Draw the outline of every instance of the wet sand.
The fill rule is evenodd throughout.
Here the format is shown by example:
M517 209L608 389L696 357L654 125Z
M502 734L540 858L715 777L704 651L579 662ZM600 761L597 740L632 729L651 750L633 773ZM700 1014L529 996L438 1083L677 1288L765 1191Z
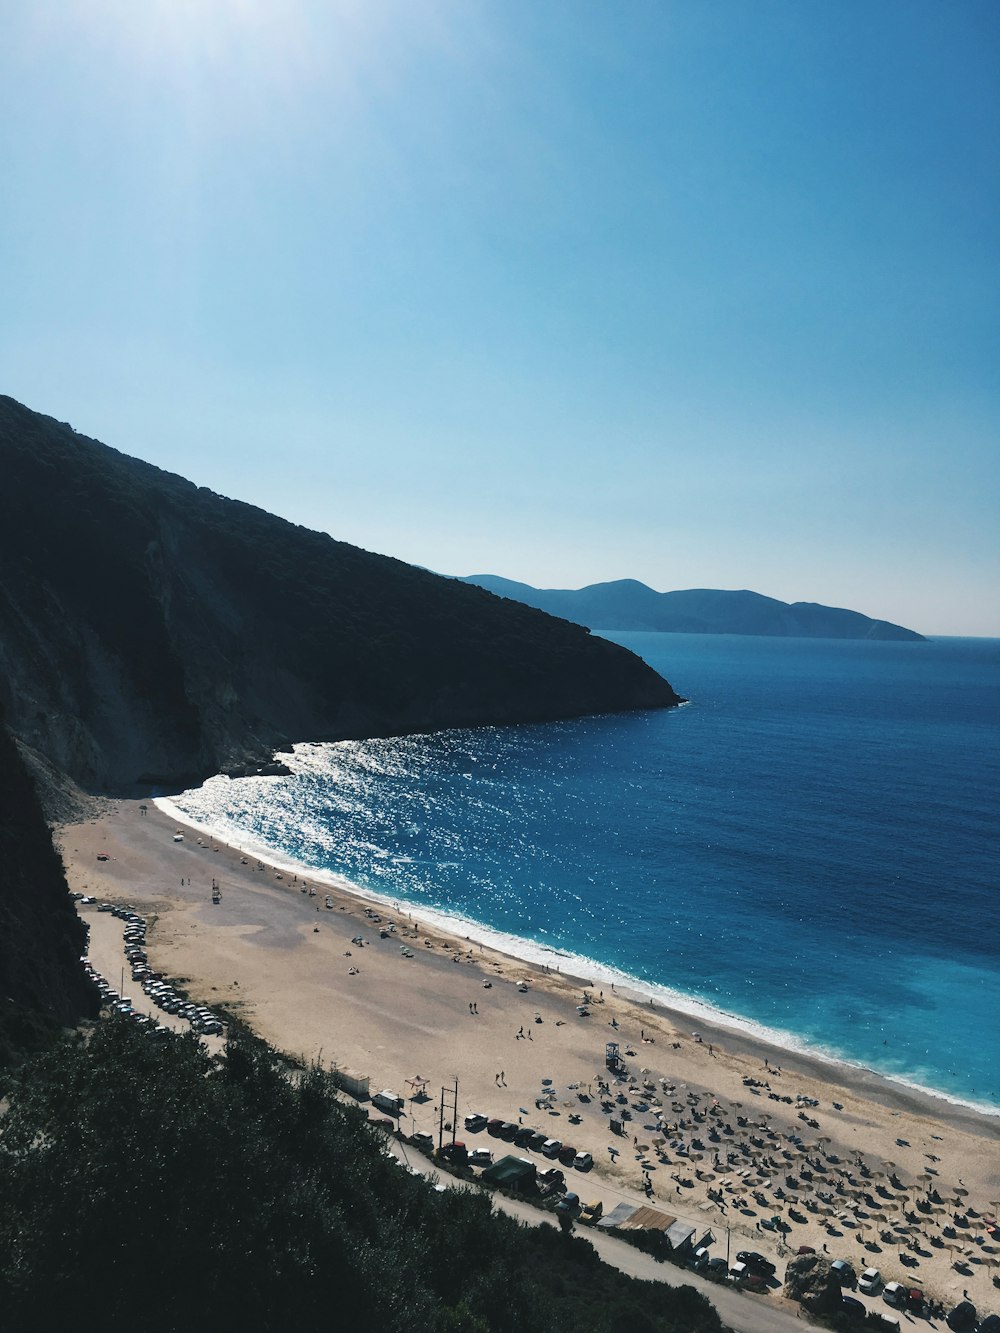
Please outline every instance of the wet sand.
M279 1050L368 1075L372 1093L387 1086L406 1098L403 1131L438 1131L440 1090L458 1080L458 1120L471 1111L523 1122L594 1155L591 1172L567 1171L583 1199L601 1199L606 1213L619 1202L644 1203L643 1181L649 1179L653 1205L716 1235L715 1254L747 1247L771 1255L783 1275L785 1258L800 1245L813 1245L954 1304L965 1289L983 1312L1000 1307L1000 1240L990 1236L984 1219L1000 1210L1000 1120L890 1082L870 1072L767 1045L750 1035L655 1006L640 994L589 986L590 1016L577 1013L588 980L524 963L346 891L277 869L176 823L151 805L116 801L102 817L58 831L71 888L111 901L132 903L147 916L150 961L203 1002L238 1015ZM630 1111L623 1135L612 1135L599 1093L607 1040L618 1040L631 1079L609 1083L613 1112ZM506 1144L460 1131L470 1146L488 1145L499 1156ZM785 1236L757 1228L774 1216L789 1228ZM427 1080L427 1099L413 1100L417 1077ZM546 1087L554 1090L549 1107L536 1105ZM212 880L219 884L221 902L212 903Z

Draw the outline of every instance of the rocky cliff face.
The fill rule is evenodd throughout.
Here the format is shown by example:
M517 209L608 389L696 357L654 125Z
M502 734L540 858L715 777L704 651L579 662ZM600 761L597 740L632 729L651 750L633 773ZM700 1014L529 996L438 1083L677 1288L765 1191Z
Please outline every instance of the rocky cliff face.
M443 727L554 719L601 711L667 706L680 701L668 683L631 654L574 626L483 591L313 533L130 458L0 396L0 702L17 737L88 790L128 793L145 785L183 786L216 771L252 771L288 742L402 733Z
M31 781L11 736L0 720L0 1069L18 1054L42 1043L56 1026L74 1024L80 1017L97 1013L97 994L85 975L79 958L86 948L86 930L73 909L60 860L55 851Z

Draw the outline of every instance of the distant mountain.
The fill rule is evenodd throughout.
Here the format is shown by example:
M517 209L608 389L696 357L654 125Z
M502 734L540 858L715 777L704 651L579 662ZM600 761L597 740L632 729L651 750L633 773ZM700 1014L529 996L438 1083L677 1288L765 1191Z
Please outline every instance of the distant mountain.
M680 702L670 685L633 654L584 631L483 591L306 530L118 452L0 395L0 702L11 730L24 745L88 791L132 792L138 784L187 785L217 771L252 772L292 742L396 734L450 727L549 720L605 711L667 706Z
M493 575L471 575L460 580L595 630L637 630L692 633L717 633L819 638L923 641L924 636L906 628L853 611L804 602L790 604L750 591L696 589L659 593L636 580L621 580L587 586L577 590L544 590Z

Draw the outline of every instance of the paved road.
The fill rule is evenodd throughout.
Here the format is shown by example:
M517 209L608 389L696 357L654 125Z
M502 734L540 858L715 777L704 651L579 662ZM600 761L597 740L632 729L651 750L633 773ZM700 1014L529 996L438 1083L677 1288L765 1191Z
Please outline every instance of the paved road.
M714 1305L723 1321L738 1333L803 1333L814 1325L785 1308L780 1307L773 1298L744 1295L731 1288L710 1282L691 1272L683 1271L656 1260L617 1238L589 1228L577 1230L592 1244L602 1260L628 1275L647 1280L661 1281L673 1286L690 1285L702 1293ZM395 1153L415 1171L427 1177L438 1176L442 1183L457 1188L479 1189L478 1186L456 1181L445 1172L439 1173L432 1162L410 1146L395 1141L393 1146ZM489 1192L494 1208L530 1225L557 1225L552 1217L529 1204Z

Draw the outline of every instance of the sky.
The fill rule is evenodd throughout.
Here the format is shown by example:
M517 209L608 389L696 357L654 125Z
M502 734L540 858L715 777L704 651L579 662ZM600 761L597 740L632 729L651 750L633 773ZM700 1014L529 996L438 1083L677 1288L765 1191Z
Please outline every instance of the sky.
M449 574L494 573L550 588L635 577L660 590L717 586L849 607L932 634L1000 635L1000 457L998 201L1000 7L992 0L614 0L14 0L0 7L0 390L121 450L341 539Z

